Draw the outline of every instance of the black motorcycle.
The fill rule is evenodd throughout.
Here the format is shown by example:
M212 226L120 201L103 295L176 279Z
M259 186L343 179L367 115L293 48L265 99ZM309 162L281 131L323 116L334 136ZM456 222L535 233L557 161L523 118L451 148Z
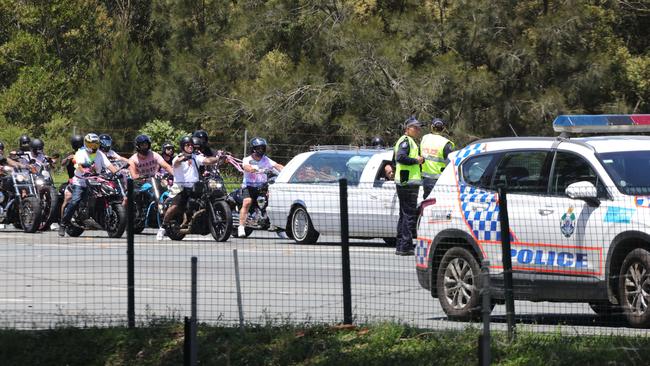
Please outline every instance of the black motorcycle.
M35 190L38 194L41 210L41 222L39 226L39 230L44 231L49 229L52 223L58 221L60 205L59 202L61 197L57 191L54 184L51 173L51 168L53 164L52 160L48 158L44 162L40 162L33 160L30 161L30 169L35 186Z
M255 230L268 230L270 227L270 220L266 213L266 209L268 205L268 192L269 184L273 184L279 173L276 169L264 171L267 176L267 181L263 186L259 188L259 194L256 200L253 200L249 209L247 219L245 225L245 237L248 237ZM243 203L243 187L230 193L227 200L233 213L233 236L238 237L239 217L239 213Z
M4 175L2 185L0 188L0 223L11 224L27 233L33 233L37 231L42 220L41 219L42 212L38 193L35 189L35 183L29 170L5 167L3 171Z
M165 200L164 207L165 212L177 194L184 194L188 196L186 206L181 208L182 213L171 219L170 223L166 229L167 236L174 240L181 240L188 234L195 234L206 235L210 233L217 242L224 242L230 237L232 228L232 215L230 207L226 201L226 187L219 171L218 165L207 167L201 180L195 183L192 188L184 188L175 183L169 191L169 197Z
M121 175L114 175L109 173L104 175L90 175L85 177L88 191L87 196L80 204L72 218L72 225L66 225L66 233L72 237L80 236L88 227L105 230L110 238L117 238L121 237L125 230L127 221L126 210L123 204L123 192L120 191L120 187Z

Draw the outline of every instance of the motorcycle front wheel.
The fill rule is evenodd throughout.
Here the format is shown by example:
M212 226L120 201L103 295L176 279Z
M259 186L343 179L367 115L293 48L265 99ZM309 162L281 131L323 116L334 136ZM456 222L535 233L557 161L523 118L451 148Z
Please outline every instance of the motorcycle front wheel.
M20 203L20 209L19 216L20 224L23 229L24 233L33 233L37 231L41 222L41 211L40 202L38 198L31 196L22 199Z
M212 209L209 216L210 222L210 230L211 234L216 241L221 242L227 241L231 234L232 226L232 214L230 206L224 201L218 201L214 203L211 203Z
M56 190L53 186L44 186L40 188L39 193L41 207L42 213L42 221L38 229L41 231L49 230L51 224L58 218L59 214L59 207L58 203L59 199L59 196Z
M112 203L107 209L104 219L104 226L110 238L120 238L123 234L126 228L127 219L126 215L126 211L124 207L121 203Z

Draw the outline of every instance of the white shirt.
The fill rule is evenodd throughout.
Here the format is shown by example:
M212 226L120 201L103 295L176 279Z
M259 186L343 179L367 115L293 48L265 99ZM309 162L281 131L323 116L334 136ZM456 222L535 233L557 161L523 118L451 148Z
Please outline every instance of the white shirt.
M98 150L94 153L90 154L83 146L74 154L75 174L72 180L72 184L84 187L86 186L86 182L83 178L82 164L92 164L91 167L97 174L101 173L103 169L107 169L111 164L107 157L102 151Z
M259 170L272 170L277 163L265 155L259 161L252 158L252 156L249 156L243 159L242 165L250 165L253 169L257 168ZM250 173L245 171L244 174L243 187L249 186L250 187L260 187L264 185L267 181L267 175L264 173L256 173L258 172Z
M203 166L204 164L205 156L193 154L191 159L182 162L177 166L175 166L176 161L185 158L182 154L173 159L172 164L174 175L174 183L179 185L185 187L191 188L195 183L199 181L199 174L198 167Z

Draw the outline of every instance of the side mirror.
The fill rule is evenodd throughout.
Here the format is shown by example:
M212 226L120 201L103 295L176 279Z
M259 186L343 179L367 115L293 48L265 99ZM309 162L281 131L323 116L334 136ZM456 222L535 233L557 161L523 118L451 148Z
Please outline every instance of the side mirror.
M580 181L570 184L565 190L565 192L568 197L572 199L580 199L585 200L588 204L597 206L601 203L598 198L598 193L596 187L591 182L585 181Z

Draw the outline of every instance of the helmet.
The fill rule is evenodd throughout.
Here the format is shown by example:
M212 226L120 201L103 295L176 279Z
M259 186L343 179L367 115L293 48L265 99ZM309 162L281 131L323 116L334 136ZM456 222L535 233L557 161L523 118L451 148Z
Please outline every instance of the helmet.
M70 141L72 149L76 151L84 145L84 138L80 135L75 135L71 137Z
M436 118L434 117L431 122L432 127L437 130L440 131L442 131L446 126L446 122L439 118Z
M150 149L151 145L151 141L149 137L149 136L142 134L136 137L134 141L135 146L137 152L143 154L147 154ZM148 145L145 149L142 145L146 143Z
M20 150L24 151L28 151L30 148L30 144L31 140L29 136L27 135L22 135L21 137L20 135L19 142Z
M258 137L254 137L250 142L251 152L256 153L261 156L264 156L266 151L267 146L267 142L264 138Z
M197 130L193 132L192 137L196 137L200 139L201 140L201 144L199 144L203 147L207 146L208 142L208 135L206 131L204 130Z
M100 150L104 152L108 152L111 150L112 146L112 139L110 135L106 134L103 134L99 135Z
M191 137L192 144L193 144L195 149L200 148L202 145L202 139L198 137Z
M181 153L184 153L184 146L189 144L193 146L194 145L192 139L193 141L192 137L188 136L185 136L181 138L179 142L179 146Z
M90 153L96 152L99 147L99 137L94 133L88 133L84 138L84 146Z
M172 155L173 153L173 149L174 149L173 145L169 142L168 141L164 143L163 144L161 150L161 155L165 155L166 154L165 151L166 149L171 148L172 150Z
M4 150L5 146L3 145L5 144L0 141L0 150Z
M376 136L372 138L370 146L377 148L383 148L385 143L382 137L378 136Z
M36 138L30 142L30 147L33 152L42 151L44 148L44 143L41 139L37 138Z

